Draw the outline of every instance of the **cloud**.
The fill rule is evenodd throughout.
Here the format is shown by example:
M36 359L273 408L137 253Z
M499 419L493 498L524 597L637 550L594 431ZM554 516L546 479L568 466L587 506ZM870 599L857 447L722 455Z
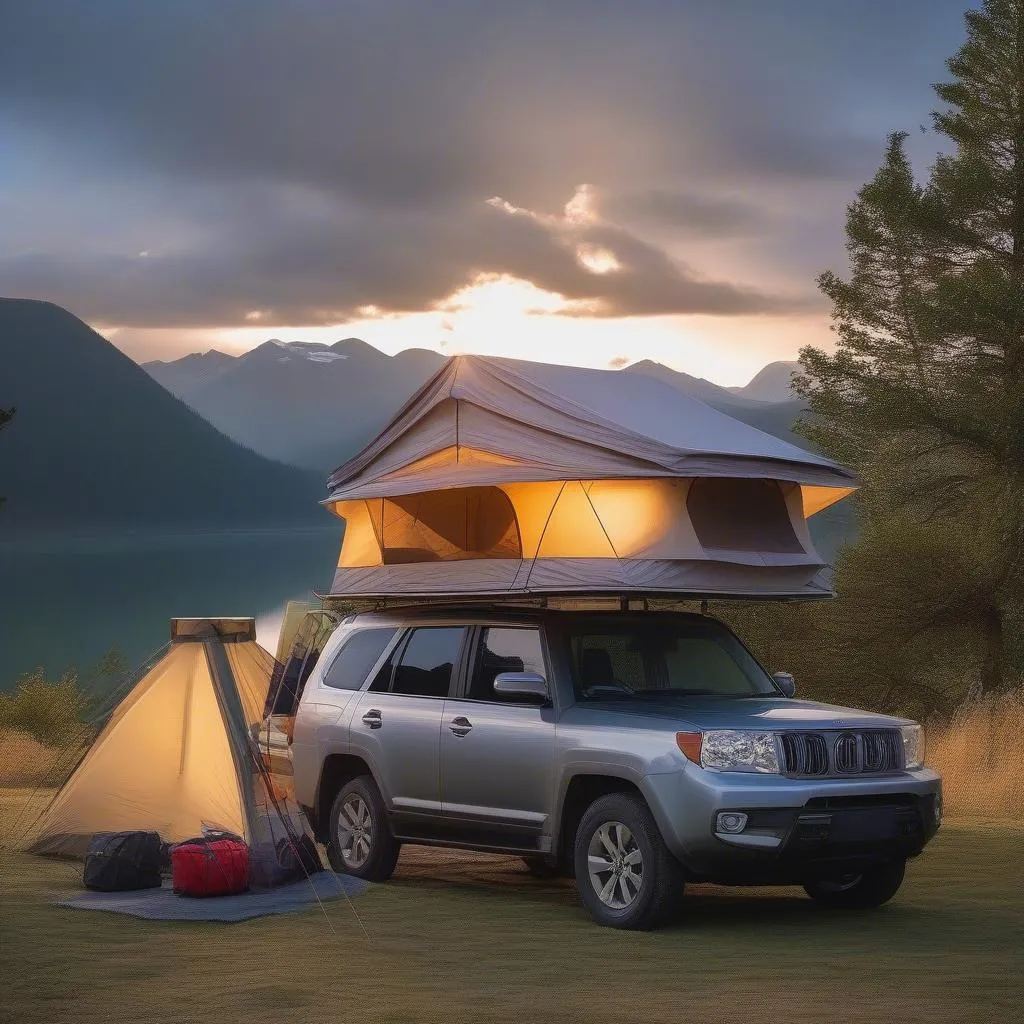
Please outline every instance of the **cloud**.
M631 361L629 357L623 356L617 356L608 361L608 368L613 369L620 369L628 365Z
M718 197L714 195L663 189L608 194L602 204L603 213L613 222L641 226L659 225L678 231L681 237L733 237L764 233L770 229L772 218L763 205L759 207L748 201L729 197Z
M898 13L879 0L809 6L799 0L735 0L723 6L696 0L641 0L629 5L521 0L515 4L408 0L191 0L141 4L134 0L36 0L5 10L0 78L0 126L15 157L0 174L0 291L54 299L95 320L141 326L242 323L256 309L262 324L327 322L371 304L385 311L428 309L480 274L512 274L559 293L593 315L774 313L802 308L812 279L794 274L789 288L706 278L697 255L680 262L672 242L760 238L767 268L779 265L770 240L778 224L763 200L770 189L794 194L823 181L851 188L873 169L899 99L917 79L927 109L927 83L940 73L948 29L960 30L960 0L903 0ZM582 182L594 182L595 217L578 219L563 206ZM843 212L839 204L822 213L813 228L834 248Z
M172 250L100 255L35 255L0 258L0 279L12 293L38 297L58 295L77 312L103 322L139 326L174 325L213 326L258 321L261 325L338 322L355 317L367 305L382 313L415 311L435 307L478 275L509 275L570 299L576 315L614 316L698 313L722 315L781 312L802 308L803 300L768 295L728 282L706 280L638 236L603 221L597 213L581 220L570 214L542 215L499 201L481 202L470 208L444 208L435 215L408 216L392 212L356 213L346 206L309 197L304 204L252 204L241 199L201 245ZM593 259L611 260L615 268L596 274Z

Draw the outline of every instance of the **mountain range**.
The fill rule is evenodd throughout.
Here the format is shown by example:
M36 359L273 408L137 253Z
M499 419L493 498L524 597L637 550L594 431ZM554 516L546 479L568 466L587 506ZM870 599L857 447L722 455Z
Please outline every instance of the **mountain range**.
M356 338L346 338L331 345L271 340L238 357L215 350L191 354L176 360L143 363L143 368L157 381L228 436L266 456L327 474L376 435L401 405L444 363L444 357L429 350L409 349L391 357ZM652 375L732 416L772 434L803 444L790 430L801 406L788 387L794 363L770 363L746 387L726 388L646 359L619 371Z
M26 532L72 534L118 529L146 531L255 527L328 522L317 502L324 494L323 476L269 459L228 438L184 404L114 346L66 310L47 302L0 298L0 407L17 409L0 442L0 492L7 498L0 516L0 538Z
M439 353L414 348L391 357L357 339L348 337L333 344L267 342L239 357L214 350L139 366L71 313L47 302L0 298L0 408L16 407L17 413L0 440L0 493L7 497L0 522L3 534L31 531L67 533L112 529L145 532L329 523L318 502L324 495L324 477L371 439L445 360ZM794 363L771 363L743 388L726 388L644 359L617 372L652 375L746 423L807 447L791 429L802 407L788 387ZM852 530L852 511L843 503L811 521L820 550L828 557Z
M444 357L430 350L410 349L391 357L353 337L331 344L269 341L238 357L213 350L166 362L143 363L143 368L190 407L231 438L267 456L317 471L324 477L378 434L398 409L444 362ZM792 429L803 408L790 386L790 376L798 364L790 362L769 363L744 387L727 388L649 360L641 360L617 372L651 375L741 421L808 449L812 446ZM846 501L814 517L811 524L817 547L827 559L833 558L840 544L854 533L854 513Z
M315 470L323 477L378 434L408 397L444 362L444 356L421 349L410 349L392 357L356 338L346 338L331 345L302 342L267 341L243 355L234 357L215 350L166 362L143 363L143 369L197 413L229 437L272 459Z

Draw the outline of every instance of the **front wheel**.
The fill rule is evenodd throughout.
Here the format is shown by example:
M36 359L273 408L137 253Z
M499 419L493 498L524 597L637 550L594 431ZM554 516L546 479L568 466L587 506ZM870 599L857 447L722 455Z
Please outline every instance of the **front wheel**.
M371 776L362 776L351 781L342 788L335 799L330 816L330 833L327 849L329 862L335 871L370 881L383 882L392 876L401 846L391 833L386 816L386 810L378 788Z
M576 834L574 850L575 874L582 901L597 923L622 929L647 930L665 923L678 911L684 887L683 869L666 846L651 812L638 793L612 793L596 800L584 814Z
M826 906L847 909L871 909L881 906L893 898L903 882L905 871L905 860L896 860L871 869L861 874L834 880L820 880L803 884L805 891L810 897Z

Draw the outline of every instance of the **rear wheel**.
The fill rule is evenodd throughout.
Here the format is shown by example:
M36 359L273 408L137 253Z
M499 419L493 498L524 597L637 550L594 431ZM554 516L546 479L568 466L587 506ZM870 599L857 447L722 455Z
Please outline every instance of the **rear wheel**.
M668 849L646 802L636 793L613 793L596 799L583 815L575 840L575 874L582 902L598 924L624 929L647 930L665 923L678 912L684 888L683 868Z
M898 860L878 866L860 874L833 880L821 880L805 883L804 890L810 897L827 906L848 909L871 909L881 906L893 898L903 882L905 871L905 860Z
M330 864L335 871L371 881L382 882L391 877L399 855L400 845L391 833L383 801L378 788L370 776L362 776L347 783L339 792L332 807L327 851Z

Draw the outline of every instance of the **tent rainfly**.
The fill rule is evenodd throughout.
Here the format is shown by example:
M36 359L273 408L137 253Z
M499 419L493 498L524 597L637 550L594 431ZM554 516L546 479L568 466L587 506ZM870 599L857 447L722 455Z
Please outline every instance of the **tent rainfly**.
M325 505L347 523L331 596L369 598L448 596L504 596L584 593L801 598L832 596L807 528L807 518L853 492L856 484L849 470L732 418L648 375L463 355L449 360L409 401L376 439L331 475Z
M31 853L82 857L95 833L110 831L153 830L169 843L199 835L205 824L244 836L251 843L273 843L287 835L293 838L304 829L299 817L269 793L254 742L254 733L261 720L275 660L255 642L255 622L251 619L172 619L171 641L162 656L120 702L74 772L62 786L32 828Z

